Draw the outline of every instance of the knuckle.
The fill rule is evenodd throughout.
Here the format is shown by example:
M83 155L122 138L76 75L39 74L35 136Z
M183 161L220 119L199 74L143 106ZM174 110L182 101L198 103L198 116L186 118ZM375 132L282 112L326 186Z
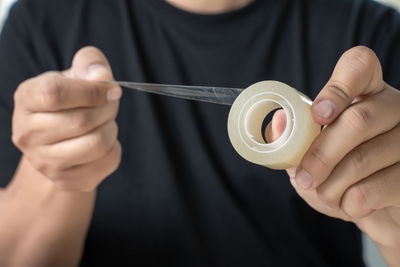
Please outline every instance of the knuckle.
M47 168L47 169L41 172L49 179L53 181L56 181L61 180L60 175L61 174L57 171L51 168Z
M350 217L355 218L361 217L364 215L363 210L365 206L367 193L365 187L361 185L354 185L348 189L344 196L343 203L343 209Z
M316 192L319 198L323 203L332 208L338 208L340 200L334 193L326 189L325 187L321 186L316 189Z
M89 139L88 137L88 143L87 145L89 150L97 154L104 154L109 150L109 146L107 140L107 138L103 131L99 131L91 135Z
M30 157L30 160L32 164L36 170L43 174L50 179L55 179L56 176L55 173L51 167L51 165L47 162L36 157Z
M359 147L358 147L351 152L348 157L352 168L353 168L357 171L362 170L367 164L366 159L367 161L367 158L365 154L366 153L365 150L364 150Z
M113 158L116 160L112 162L115 162L115 168L117 168L121 161L122 156L122 152L121 145L117 140L116 146L115 144L113 152Z
M332 81L327 88L328 91L334 95L335 95L341 100L346 102L354 98L351 93L352 91L347 85L342 82L335 80L336 81Z
M106 102L105 99L106 99L105 94L105 90L104 92L103 88L96 86L92 86L88 88L89 94L89 102L94 105L100 105Z
M329 167L328 159L324 152L319 148L317 147L315 147L310 149L310 154L311 158L314 163L316 162L323 166L324 167Z
M119 129L118 125L114 119L111 124L111 135L112 137L110 143L111 146L114 145L117 140L118 136Z
M28 104L25 102L30 101L29 93L29 89L35 86L34 84L36 79L35 78L31 78L19 84L19 85L15 91L13 97L14 102L16 105L16 106L20 104L24 105Z
M34 155L30 155L28 159L31 163L35 169L41 173L49 179L53 181L61 179L62 175L61 175L63 167L63 161L59 161L50 159L46 159L45 157L41 157L36 154Z
M111 109L112 119L115 120L118 114L119 108L119 103L117 102L113 102L115 103L111 103Z
M67 162L64 160L54 160L51 164L51 170L56 173L60 173L63 172L67 165Z
M114 135L116 140L118 134L119 128L117 122L114 120L112 120L111 123L111 130L113 134L113 137Z
M119 142L116 142L111 151L110 150L109 161L110 163L108 173L107 171L107 176L114 172L116 170L117 170L121 162L122 152L121 146Z
M43 104L50 107L56 107L61 104L63 100L63 96L60 84L60 80L59 77L53 75L41 80L40 85L40 89L39 93Z
M358 185L351 187L348 192L348 196L351 204L355 207L361 207L365 204L366 200L366 196L365 192L364 187L360 186L361 185Z
M359 105L348 108L343 114L343 119L345 120L346 124L350 125L354 130L360 131L364 131L368 127L370 120L371 122L372 115L370 111L367 108L360 105Z
M82 111L76 111L78 112L73 112L70 117L70 124L73 128L82 129L87 129L90 127L91 123L92 120L91 120L89 115L88 112Z
M24 91L25 93L28 86L29 81L25 81L21 83L15 91L13 97L15 103L20 103L23 99Z
M12 141L15 146L22 150L27 148L29 143L29 141L31 138L31 134L28 132L17 131L13 131L11 138Z
M24 89L21 88L23 88L21 84L16 90L13 95L13 100L15 104L16 104L20 103L22 98L22 93L20 92Z

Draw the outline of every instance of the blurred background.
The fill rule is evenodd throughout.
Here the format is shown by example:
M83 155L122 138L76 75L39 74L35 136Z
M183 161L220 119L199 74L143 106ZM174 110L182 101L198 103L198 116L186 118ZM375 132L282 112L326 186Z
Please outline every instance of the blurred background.
M364 257L368 267L385 267L387 266L381 256L378 250L373 242L367 237L363 235L364 251ZM16 0L0 0L0 30L6 18L10 7ZM377 0L380 2L398 9L400 12L400 0Z
M17 0L0 0L0 28L1 28L7 15L9 7Z

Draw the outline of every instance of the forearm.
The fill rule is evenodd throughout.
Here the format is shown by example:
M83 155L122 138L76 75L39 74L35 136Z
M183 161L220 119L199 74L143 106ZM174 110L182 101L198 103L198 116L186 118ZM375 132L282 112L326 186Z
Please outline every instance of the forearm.
M79 263L87 231L92 215L96 192L84 193L61 191L54 187L53 183L33 168L28 161L22 159L14 178L5 190L0 194L0 266L75 266Z

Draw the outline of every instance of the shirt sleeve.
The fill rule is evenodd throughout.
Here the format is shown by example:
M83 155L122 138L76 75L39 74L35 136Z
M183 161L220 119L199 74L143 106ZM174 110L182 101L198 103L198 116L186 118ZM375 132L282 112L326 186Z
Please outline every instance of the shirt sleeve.
M34 33L29 25L29 15L26 11L23 1L18 1L11 9L0 36L0 187L5 187L12 178L17 167L21 154L11 141L11 129L13 105L13 96L15 91L19 84L25 80L38 74L41 71L35 59L35 54L32 43Z

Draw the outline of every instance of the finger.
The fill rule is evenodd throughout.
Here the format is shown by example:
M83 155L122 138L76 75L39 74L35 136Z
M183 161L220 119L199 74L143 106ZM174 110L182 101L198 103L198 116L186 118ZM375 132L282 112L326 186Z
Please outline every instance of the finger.
M332 208L337 209L339 208L342 197L345 191L354 184L380 170L390 166L400 161L400 142L397 141L400 139L400 125L397 125L394 129L360 145L345 156L343 160L338 164L326 180L317 188L317 192L320 198L324 203Z
M323 202L331 208L338 209L343 195L346 189L366 177L367 177L380 170L390 166L400 161L400 144L398 141L400 137L400 125L397 125L394 129L373 139L362 144L354 149L344 157L329 176L317 189L318 195Z
M399 208L393 207L388 207L388 208L372 211L367 217L363 218L353 219L353 220L357 225L364 233L368 233L368 235L376 244L381 245L385 247L397 247L400 239L400 233L398 230L400 223L397 218L400 218Z
M399 195L400 189L400 163L397 163L380 171L364 179L350 187L343 196L341 207L351 218L361 218L369 214L374 210L381 209L390 206L395 206L400 207L400 199Z
M92 82L83 80L67 78L57 73L52 72L43 74L22 84L17 91L15 97L17 103L22 103L24 108L31 112L48 112L83 107L94 107L104 105L108 102L118 100L121 96L121 89L110 83L96 82Z
M271 121L267 126L265 130L265 136L266 140L270 143L276 141L283 133L286 127L286 114L284 110L280 109L275 112Z
M296 181L298 185L305 189L315 188L325 181L336 165L354 148L364 142L382 133L389 131L399 123L400 117L397 113L398 105L400 98L400 93L392 88L388 88L379 93L368 97L361 101L354 104L349 108L333 123L327 126L314 141L304 156L296 174ZM394 114L389 116L386 114Z
M270 143L275 141L282 135L285 130L286 126L286 114L284 110L280 109L275 112L271 121L267 126L265 130L265 139ZM296 167L293 167L285 170L291 179L295 176Z
M112 102L103 106L92 108L81 108L71 109L59 112L47 112L35 113L29 116L28 120L30 136L29 145L47 145L56 143L83 135L106 123L106 122L116 119L118 108L118 102Z
M55 144L41 147L36 155L41 155L42 160L47 159L48 164L55 167L57 169L66 169L76 165L80 165L92 162L104 156L114 143L117 138L118 128L115 121L110 121L85 135Z
M382 72L380 63L374 52L368 48L360 46L351 49L344 53L338 62L330 79L318 95L312 105L312 113L315 121L322 125L327 125L336 119L338 115L346 109L353 101L358 96L370 95L382 91L385 86L382 77Z
M339 218L343 220L347 220L349 218L348 217L343 211L339 210L334 210L332 209L321 201L320 200L315 190L305 190L298 186L294 180L295 179L290 179L290 182L293 187L296 191L299 196L309 205L314 209L319 212L329 216L332 217Z
M84 192L89 192L93 190L98 186L100 182L106 178L115 171L118 167L120 163L121 157L121 146L117 140L105 156L92 163L73 167L67 170L53 174L58 178L53 179L55 186L60 189L69 191L71 190L75 191L78 190Z
M108 81L113 80L113 76L111 68L109 63L107 59L103 53L98 49L92 46L88 46L81 49L76 53L73 60L72 67L68 70L63 73L70 78L77 78L82 79L104 81Z

